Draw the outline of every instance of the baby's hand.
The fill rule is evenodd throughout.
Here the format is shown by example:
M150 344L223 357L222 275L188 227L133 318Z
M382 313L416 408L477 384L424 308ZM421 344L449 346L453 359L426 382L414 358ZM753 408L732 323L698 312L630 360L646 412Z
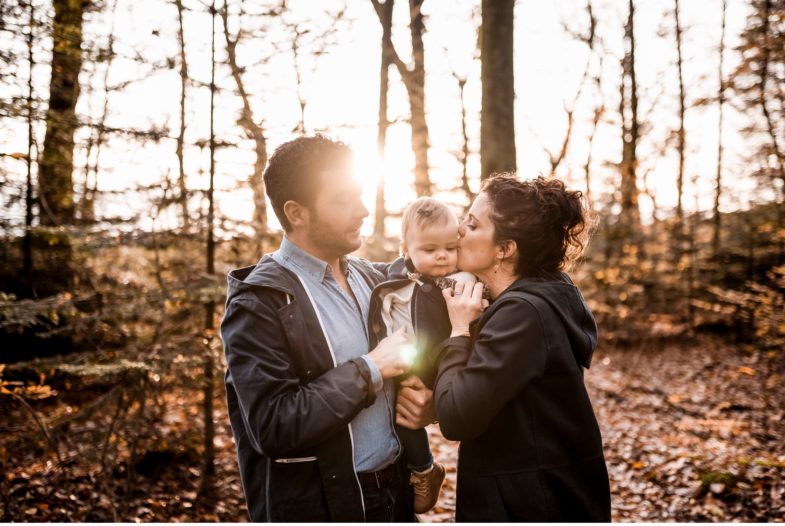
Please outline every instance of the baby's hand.
M457 282L471 283L475 283L477 280L476 276L469 272L460 271L448 276Z

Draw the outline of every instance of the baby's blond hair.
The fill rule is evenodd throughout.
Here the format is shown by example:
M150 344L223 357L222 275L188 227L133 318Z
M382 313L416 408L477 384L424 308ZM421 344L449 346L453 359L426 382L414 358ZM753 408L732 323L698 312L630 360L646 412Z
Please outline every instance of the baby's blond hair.
M454 214L447 205L431 197L420 197L410 204L405 210L403 214L401 228L401 243L405 244L407 234L412 226L421 229L434 225L443 225L447 223L450 218L455 218Z

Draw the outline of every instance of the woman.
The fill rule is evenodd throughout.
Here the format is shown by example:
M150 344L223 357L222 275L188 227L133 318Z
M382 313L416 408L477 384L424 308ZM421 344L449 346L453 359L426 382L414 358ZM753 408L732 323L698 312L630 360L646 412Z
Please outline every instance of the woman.
M460 441L456 521L610 521L610 493L599 428L583 381L583 368L588 368L597 339L595 322L579 291L562 270L581 253L586 222L581 193L567 190L561 181L539 178L525 183L506 173L487 180L459 229L459 269L474 273L482 283L444 290L452 327L451 337L436 348L430 358L439 366L434 391L435 408L444 437ZM482 284L489 288L492 301L483 313Z

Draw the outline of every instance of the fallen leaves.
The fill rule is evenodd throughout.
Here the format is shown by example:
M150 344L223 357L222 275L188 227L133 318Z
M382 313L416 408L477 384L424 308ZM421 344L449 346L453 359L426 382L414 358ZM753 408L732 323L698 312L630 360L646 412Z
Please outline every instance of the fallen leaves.
M785 398L779 395L780 383L763 380L784 377L785 359L782 354L752 353L713 340L626 349L600 349L586 379L603 435L611 483L613 521L785 521L785 431L781 423L785 410ZM63 466L54 461L41 439L7 449L5 486L0 492L8 496L10 516L0 518L10 521L45 522L57 521L190 522L220 521L243 522L248 520L222 390L218 385L215 406L216 415L217 485L209 500L196 496L200 472L199 458L188 451L200 451L201 432L193 423L198 420L200 400L178 389L161 392L157 405L165 409L150 430L156 437L156 446L174 453L153 458L152 447L136 452L136 461L156 460L148 477L137 474L128 488L127 505L122 507L129 473L125 457L119 458L108 479L102 478L100 464L88 461L85 448L89 437L105 437L106 421L97 418L70 424L63 446ZM455 513L458 443L444 439L435 425L428 428L435 460L445 464L447 475L437 507L419 517L430 522L453 522ZM46 418L78 412L81 399L69 399L70 389L59 386L60 396L34 401L47 409ZM11 418L1 423L0 451L9 446L9 435L33 429L21 409L7 400ZM119 439L116 448L128 448L128 444Z

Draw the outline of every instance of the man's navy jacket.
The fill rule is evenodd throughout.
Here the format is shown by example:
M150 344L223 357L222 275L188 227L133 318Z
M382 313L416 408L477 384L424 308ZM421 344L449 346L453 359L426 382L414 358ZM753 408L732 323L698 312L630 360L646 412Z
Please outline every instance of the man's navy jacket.
M225 379L230 420L237 448L241 476L251 521L314 521L359 522L364 520L362 491L354 467L351 421L364 408L373 403L375 396L368 365L363 359L355 359L336 366L311 301L297 276L265 255L257 265L232 271L229 276L226 310L221 329L228 369ZM383 270L390 265L375 265L350 256L347 263L373 287L384 280ZM398 465L407 481L404 463L399 460Z

